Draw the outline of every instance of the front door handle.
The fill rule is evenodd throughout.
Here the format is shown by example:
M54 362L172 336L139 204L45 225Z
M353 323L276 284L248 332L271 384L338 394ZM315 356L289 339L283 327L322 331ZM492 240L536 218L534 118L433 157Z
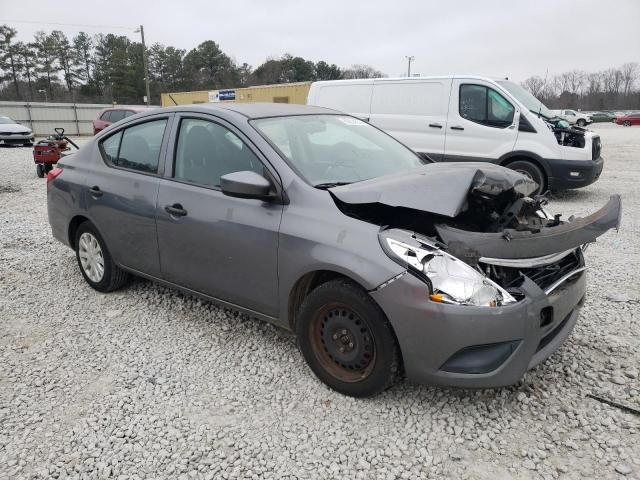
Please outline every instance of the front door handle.
M442 127L442 125L438 123L430 123L428 126L432 128L436 128L441 129Z
M89 193L94 197L100 197L104 194L103 193L98 186L94 186L90 188L89 189Z
M464 130L464 127L460 126L451 126L450 128L453 130L457 130L461 131Z
M165 206L165 211L169 214L173 216L180 217L185 216L189 213L178 203L174 203L176 204Z

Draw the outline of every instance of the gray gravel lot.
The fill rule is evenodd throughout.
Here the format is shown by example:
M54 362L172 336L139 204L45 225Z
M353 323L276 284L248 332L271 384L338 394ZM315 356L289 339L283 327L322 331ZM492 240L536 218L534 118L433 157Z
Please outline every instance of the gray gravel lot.
M623 224L619 233L609 232L587 251L590 274L587 301L576 330L563 348L514 387L496 390L459 390L402 384L369 401L337 395L318 381L304 363L292 336L268 324L138 279L123 291L105 295L93 291L81 278L73 252L52 239L47 220L45 182L36 177L30 148L0 148L0 478L168 478L177 479L222 478L382 478L565 479L608 478L640 479L640 417L586 397L591 393L640 410L640 313L640 129L604 124L593 127L602 135L606 164L602 179L588 188L557 195L550 205L551 212L584 215L600 207L616 191L623 195Z

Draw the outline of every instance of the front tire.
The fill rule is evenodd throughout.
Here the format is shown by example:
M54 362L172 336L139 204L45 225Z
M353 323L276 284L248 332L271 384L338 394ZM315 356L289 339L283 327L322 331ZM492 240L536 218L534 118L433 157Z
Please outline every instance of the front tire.
M580 127L585 127L586 125L586 121L584 119L580 119L577 121L577 125Z
M323 284L312 291L302 303L297 319L296 332L299 346L306 361L318 378L331 388L343 394L355 397L367 397L375 395L392 386L400 375L401 369L400 354L392 328L383 312L366 291L356 284L346 279L338 279Z
M45 174L46 174L44 165L42 164L36 164L36 172L38 177L40 178L44 178Z
M623 126L627 127L631 126L631 122L629 121L624 121L623 124Z
M91 223L87 221L81 224L76 231L75 240L75 248L77 261L81 272L83 276L89 285L96 290L105 293L118 289L125 285L129 279L129 274L118 267L114 262L103 239L97 230Z
M517 160L507 165L507 167L520 173L530 178L538 184L538 189L531 194L533 196L538 195L545 191L546 187L546 179L544 174L540 168L532 162L525 160Z

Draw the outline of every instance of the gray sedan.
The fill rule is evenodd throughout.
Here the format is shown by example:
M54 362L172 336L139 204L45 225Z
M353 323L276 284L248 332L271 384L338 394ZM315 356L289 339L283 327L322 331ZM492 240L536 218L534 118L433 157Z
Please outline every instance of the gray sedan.
M48 176L48 210L53 236L75 250L80 271L92 288L105 293L124 286L133 274L236 309L294 331L305 359L317 377L334 389L351 396L370 396L382 391L404 376L416 382L469 387L491 387L511 384L561 346L575 325L587 290L583 247L620 222L620 198L614 195L602 209L587 217L562 220L543 211L544 197L529 198L538 186L530 179L511 170L484 163L429 163L392 138L364 121L332 110L296 105L228 103L163 109L138 114L97 135L76 153L64 158Z

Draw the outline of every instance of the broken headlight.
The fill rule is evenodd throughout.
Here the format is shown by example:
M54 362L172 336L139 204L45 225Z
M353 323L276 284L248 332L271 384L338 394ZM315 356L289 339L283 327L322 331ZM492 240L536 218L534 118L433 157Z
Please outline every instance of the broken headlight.
M396 229L388 229L380 232L379 237L382 247L389 257L406 268L427 283L430 287L430 298L434 301L451 304L495 307L516 302L515 298L497 284L488 278L484 274L438 247L436 243L426 238L404 230Z

